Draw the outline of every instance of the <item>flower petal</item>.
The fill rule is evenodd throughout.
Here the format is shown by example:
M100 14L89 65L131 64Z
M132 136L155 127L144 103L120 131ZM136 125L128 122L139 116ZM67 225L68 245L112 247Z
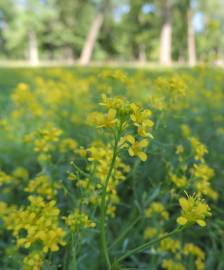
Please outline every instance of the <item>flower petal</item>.
M187 219L184 217L181 216L177 218L177 223L181 225L185 225L187 223Z

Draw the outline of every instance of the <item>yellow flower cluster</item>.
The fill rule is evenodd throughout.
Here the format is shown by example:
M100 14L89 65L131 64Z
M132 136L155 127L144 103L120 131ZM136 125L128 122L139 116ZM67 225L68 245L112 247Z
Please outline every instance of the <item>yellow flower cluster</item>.
M12 181L12 177L9 175L2 171L0 171L0 186L4 185L11 182Z
M50 180L48 176L44 175L39 175L29 182L27 187L25 189L26 192L33 193L39 195L47 199L53 199L55 196L60 185L57 183L50 183Z
M192 148L195 158L195 160L199 161L203 161L204 159L204 155L208 153L208 151L205 145L200 142L197 138L193 137L191 137L190 140Z
M195 178L195 186L199 193L200 192L202 194L207 196L215 200L218 198L218 194L211 186L210 181L214 176L214 170L208 166L205 162L198 164L194 164L192 171L193 175Z
M183 249L183 254L186 255L192 255L196 257L195 266L196 264L196 269L199 270L204 270L204 265L205 255L203 251L197 246L195 246L195 245L191 243L187 243L187 245L186 243Z
M34 150L34 151L38 153L38 159L41 160L49 160L51 156L51 151L55 149L55 143L58 142L60 137L62 133L62 130L55 127L51 125L43 129L40 129L32 133L25 136L24 138L24 142L33 144Z
M153 214L155 214L160 215L163 219L167 220L169 218L169 214L165 209L165 208L162 203L158 202L153 202L150 207L145 210L145 215L147 218L151 218Z
M186 270L186 269L182 263L174 261L175 260L168 259L164 259L162 265L163 269L170 270Z
M33 251L23 259L23 266L22 270L41 270L44 261L44 257L42 253L38 251Z
M16 239L17 247L22 247L27 249L32 248L39 240L42 245L42 252L47 253L48 251L55 252L59 250L59 245L65 245L64 237L66 232L59 226L59 215L60 211L56 206L56 201L54 200L47 202L40 196L29 196L28 198L30 203L27 207L23 208L23 207L10 212L7 216L4 217L4 223L7 229L11 231L13 235Z
M204 227L206 224L205 219L206 217L211 215L210 209L206 202L205 202L197 195L193 196L189 196L186 198L183 197L179 199L179 203L181 207L181 216L177 218L177 223L181 225L184 225L196 223L201 226Z
M43 108L42 107L35 96L35 93L31 90L27 84L23 83L19 83L15 91L11 94L11 99L15 105L15 110L12 114L13 117L17 118L22 116L29 117L37 117L41 116L44 112Z
M160 250L164 251L168 251L174 253L174 254L178 252L178 250L180 250L181 245L179 240L176 240L169 237L165 239L160 242Z
M171 181L177 186L175 187L181 188L185 187L187 184L187 180L186 176L183 175L179 177L178 176L174 174L170 174Z
M175 258L173 259L164 259L162 263L163 270L164 269L171 270L176 269L180 269L187 270L188 268L187 263L182 263L184 256L187 260L185 261L188 262L189 258L191 262L192 260L192 256L195 258L194 263L197 270L204 270L205 264L204 259L205 261L205 255L203 251L197 246L192 243L187 243L182 246L180 241L170 238L169 238L162 240L160 243L159 250L164 252L173 254Z
M146 110L142 109L138 104L132 103L127 102L124 98L119 97L109 98L103 94L100 105L104 107L108 110L106 114L99 112L93 112L88 119L88 123L95 125L99 128L103 128L118 129L123 136L121 140L121 146L129 148L128 153L129 151L130 156L138 156L142 161L146 161L147 155L143 151L148 145L149 136L152 138L150 131L154 124L152 120L150 119L151 115L151 111L147 109ZM135 128L137 135L146 139L141 140L137 140L136 137L129 133L131 128Z
M23 185L21 184L25 184L29 177L29 173L28 172L25 168L21 167L16 167L12 173L10 173L10 174L3 171L0 171L0 186L6 193L9 189L10 192L10 188L22 187Z
M169 216L169 214L162 203L158 202L153 202L145 211L145 217L150 220L150 224L151 226L146 228L144 231L144 239L150 239L154 237L163 233L163 228L164 222L168 220Z
M77 209L66 217L64 217L65 223L68 227L69 226L72 232L77 232L81 230L83 228L93 228L97 225L93 222L92 222L86 214L81 212L81 211Z
M105 145L100 142L93 142L90 147L86 149L82 149L82 152L85 151L87 156L86 157L88 160L87 170L90 176L88 177L74 176L73 172L69 174L69 178L76 181L76 186L82 190L83 194L82 199L82 203L89 204L100 205L101 201L99 195L104 184L106 178L113 154L113 150L111 145ZM108 185L107 190L107 198L108 206L107 213L114 218L116 209L115 205L119 203L120 200L117 193L117 188L120 183L125 180L125 176L130 170L129 166L122 162L121 158L117 157L115 165L112 174L111 180ZM95 178L94 180L91 176L94 172Z
M154 84L157 90L153 92L150 97L150 102L155 109L164 111L172 110L170 111L176 110L180 110L184 108L186 106L183 99L186 95L187 88L186 83L186 78L179 76L173 76L170 78L160 77L155 80Z

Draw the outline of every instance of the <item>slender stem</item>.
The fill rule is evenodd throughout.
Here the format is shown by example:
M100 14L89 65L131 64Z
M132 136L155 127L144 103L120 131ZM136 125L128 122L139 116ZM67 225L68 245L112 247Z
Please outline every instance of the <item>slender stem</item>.
M119 243L128 233L140 220L141 218L139 215L135 220L130 223L128 227L127 225L127 227L115 240L110 247L110 249L111 249Z
M128 251L123 255L115 261L117 263L122 261L128 257L134 254L142 252L144 250L152 245L157 243L164 239L165 239L179 232L184 228L180 227L177 227L177 228L170 232L158 238L152 240L135 248Z
M111 264L110 260L109 255L107 244L106 229L106 221L105 223L106 215L106 197L108 184L111 177L112 173L115 163L117 155L118 145L118 144L120 137L120 133L119 131L116 137L115 136L115 141L113 150L113 154L110 166L103 186L101 202L101 208L100 227L101 242L103 253L104 253L104 257L107 264L108 269L111 269Z
M90 175L82 170L73 162L71 162L71 165L82 175L86 177L90 177Z

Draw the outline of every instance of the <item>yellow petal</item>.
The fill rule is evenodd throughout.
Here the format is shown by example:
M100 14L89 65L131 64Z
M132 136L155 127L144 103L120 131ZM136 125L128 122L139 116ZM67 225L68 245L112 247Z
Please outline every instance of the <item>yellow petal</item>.
M181 198L179 199L179 203L181 207L181 208L185 210L188 209L189 205L188 200L185 198Z
M139 145L141 148L149 146L148 145L148 140L147 139L143 139L143 140L139 142Z
M116 110L112 109L111 108L108 112L108 118L110 119L114 119L116 115Z
M138 152L138 156L142 161L146 161L147 159L147 155L143 152Z
M134 156L134 152L132 148L130 148L129 147L128 152L130 156Z
M126 138L126 140L132 144L136 143L135 142L135 138L131 135L127 135Z
M185 225L187 223L187 219L181 216L177 218L177 223L181 225Z
M206 222L203 220L196 220L197 224L202 227L205 227L206 226Z
M134 122L136 121L136 118L134 114L133 114L131 115L130 116L131 120Z

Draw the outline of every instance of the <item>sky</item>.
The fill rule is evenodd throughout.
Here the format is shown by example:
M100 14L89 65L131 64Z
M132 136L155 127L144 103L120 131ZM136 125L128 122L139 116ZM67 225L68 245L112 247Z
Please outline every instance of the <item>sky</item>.
M193 20L193 24L196 32L200 32L203 31L203 26L204 28L203 21L203 13L199 12L198 12L194 15ZM125 4L118 7L114 10L114 15L115 21L119 22L120 21L123 14L128 13L130 9L129 5ZM155 11L155 6L152 4L145 4L142 9L143 13L147 14Z

